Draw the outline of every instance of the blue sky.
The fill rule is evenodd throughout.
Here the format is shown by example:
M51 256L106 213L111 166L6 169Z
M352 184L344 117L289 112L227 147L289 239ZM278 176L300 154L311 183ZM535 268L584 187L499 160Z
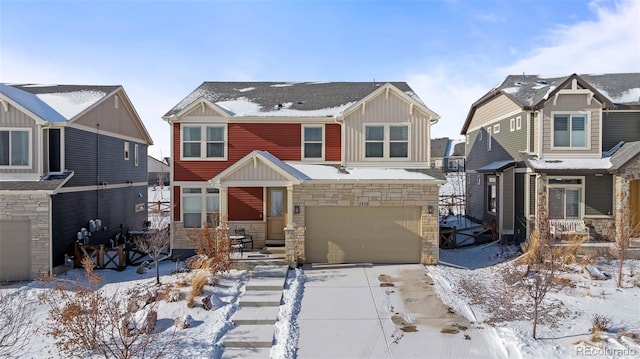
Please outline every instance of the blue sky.
M459 133L470 105L510 73L567 75L573 73L640 72L640 0L540 0L356 1L76 1L0 0L0 83L122 84L155 141L149 152L156 157L169 155L169 126L159 118L203 81L407 81L427 105L443 118L432 129L432 137L460 138Z

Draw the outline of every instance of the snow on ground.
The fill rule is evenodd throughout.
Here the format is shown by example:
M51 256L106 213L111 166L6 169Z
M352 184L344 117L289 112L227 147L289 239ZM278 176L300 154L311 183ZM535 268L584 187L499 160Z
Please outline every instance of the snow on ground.
M525 294L514 289L520 275L514 271L513 261L496 264L515 255L514 248L491 244L482 246L441 251L441 259L473 270L441 265L427 267L427 271L437 284L437 292L444 302L472 322L484 325L493 336L495 345L502 347L505 357L512 358L562 358L597 357L623 358L640 356L640 316L637 311L640 306L640 260L625 260L623 285L621 289L616 288L615 276L617 272L617 263L610 259L599 259L593 264L614 278L601 281L587 279L582 273L582 264L565 265L559 275L562 284L555 286L543 300L537 340L532 339L532 322L530 318L532 307ZM593 318L596 313L612 320L608 331L599 335L600 339L594 338L590 332ZM634 338L624 337L621 333L633 333Z

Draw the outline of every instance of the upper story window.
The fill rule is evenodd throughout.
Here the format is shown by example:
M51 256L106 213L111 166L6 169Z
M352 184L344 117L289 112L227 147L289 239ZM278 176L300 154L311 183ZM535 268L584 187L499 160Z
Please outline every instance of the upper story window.
M225 125L196 126L186 125L182 127L182 158L187 159L203 159L226 160L226 139L227 129Z
M497 191L496 176L489 176L487 184L487 212L492 213L496 213L497 209Z
M303 127L303 159L323 159L324 157L323 148L324 136L323 125L307 125Z
M383 159L396 158L408 158L409 142L408 125L365 125L365 158L379 158Z
M495 124L493 127L493 133L496 134L500 132L500 124Z
M568 148L587 148L588 124L588 118L586 114L554 114L553 117L552 127L553 139L553 147Z
M516 129L519 130L521 129L522 125L522 120L521 116L519 116L515 118L516 125Z
M129 142L124 142L124 160L128 161L130 158L130 147Z
M487 151L491 151L492 144L491 127L487 127Z
M134 144L134 165L137 166L139 165L139 146L138 144Z
M0 167L28 167L30 163L30 140L31 134L30 130L20 129L0 129Z

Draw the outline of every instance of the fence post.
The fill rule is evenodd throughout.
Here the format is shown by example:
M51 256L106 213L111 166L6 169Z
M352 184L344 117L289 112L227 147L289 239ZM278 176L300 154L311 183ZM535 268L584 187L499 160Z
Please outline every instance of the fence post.
M125 270L126 266L124 252L124 244L120 244L117 248L118 248L118 270L121 271Z
M97 253L97 267L103 269L104 267L104 244L100 244Z

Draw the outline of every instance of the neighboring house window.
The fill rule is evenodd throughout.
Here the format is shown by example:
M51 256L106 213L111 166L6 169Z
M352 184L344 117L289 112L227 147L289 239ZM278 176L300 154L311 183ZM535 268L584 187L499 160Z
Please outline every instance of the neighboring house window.
M409 141L408 130L408 125L367 125L365 128L365 158L408 158L408 145Z
M477 174L476 177L477 185L480 185L481 183L481 178L480 174Z
M477 130L479 131L478 138L479 141L482 141L483 134L482 136L483 130L481 129Z
M138 144L134 144L134 165L137 166L139 165L139 146Z
M129 142L124 142L124 160L128 161L130 158L130 147Z
M30 160L30 130L8 129L0 129L0 166L6 166L10 167L19 166L29 166Z
M548 200L549 210L549 219L577 219L581 218L581 213L582 193L583 191L581 178L564 178L560 179L548 179L549 187L548 192L549 196Z
M226 159L226 125L206 126L188 126L186 125L182 127L182 158L209 159Z
M453 170L457 170L458 168L458 164L457 160L453 159L451 159L448 161L448 165L449 169Z
M553 147L578 148L583 148L587 147L587 116L584 114L555 114L553 117Z
M500 132L500 124L495 124L493 127L493 133L496 134Z
M487 130L487 151L491 151L492 144L491 127L488 127Z
M303 126L303 159L323 159L323 151L324 133L322 125L317 126Z
M487 211L491 213L496 213L497 209L497 192L496 177L492 176L488 177L487 190Z
M217 225L219 213L219 192L217 189L209 188L183 188L182 193L183 222L184 228L201 228L205 218L209 225Z
M516 126L516 130L520 130L522 126L522 121L521 116L517 116L519 117L516 117L515 121L516 125L514 126Z
M515 121L516 123L515 118L511 118L513 119L510 119L510 132L516 131L515 130L516 126Z

